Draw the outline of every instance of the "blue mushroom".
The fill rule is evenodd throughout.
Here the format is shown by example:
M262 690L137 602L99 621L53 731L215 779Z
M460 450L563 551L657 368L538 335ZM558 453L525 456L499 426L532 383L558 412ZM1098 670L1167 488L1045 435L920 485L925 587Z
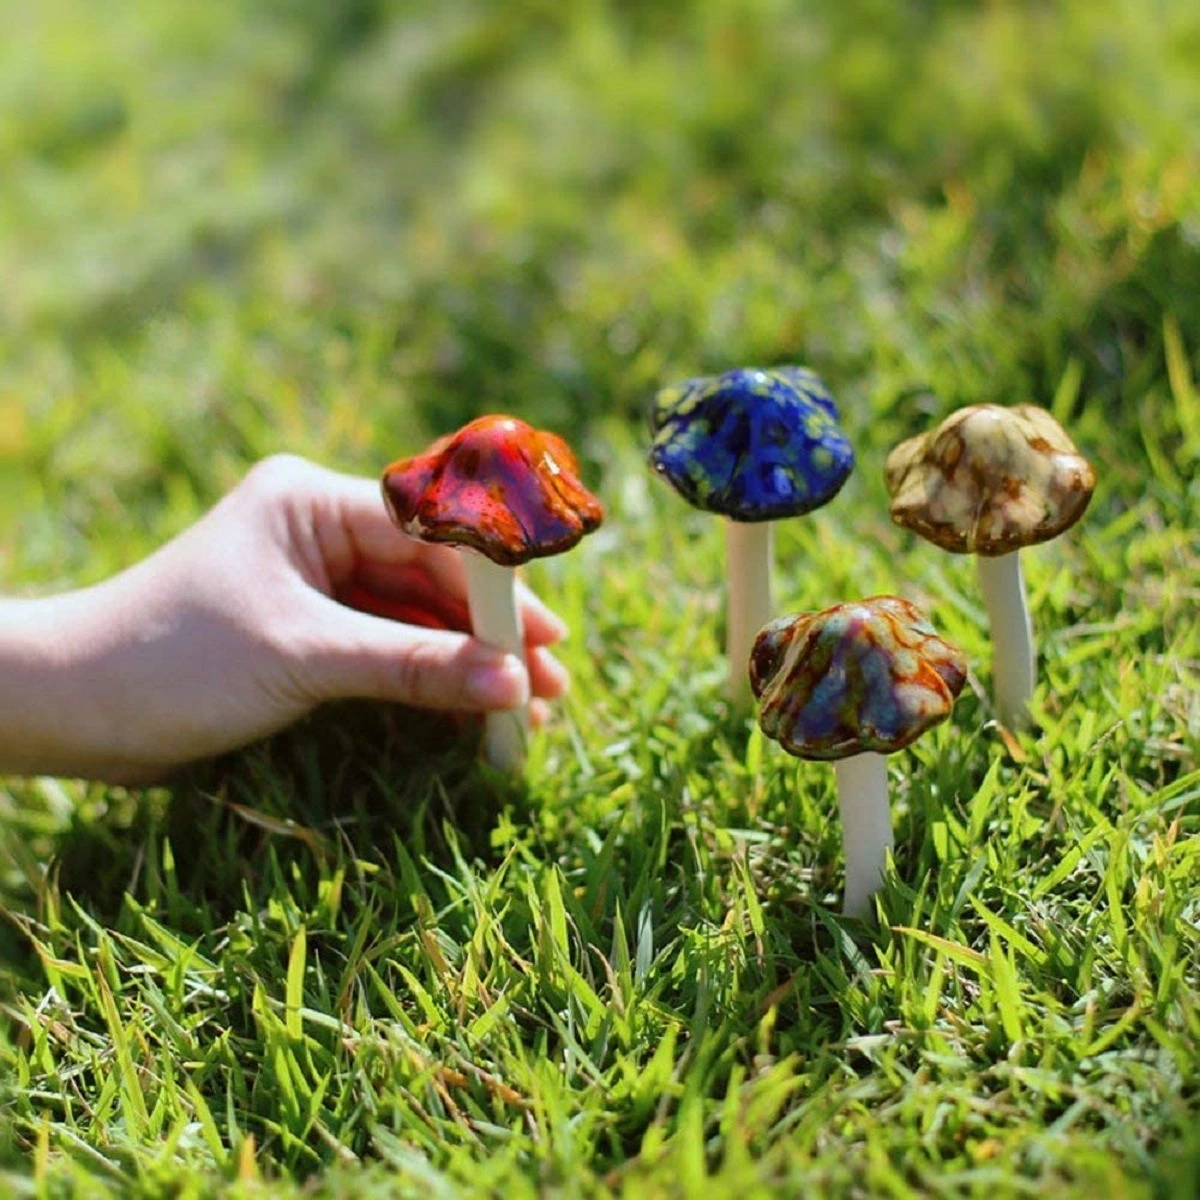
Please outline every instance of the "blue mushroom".
M650 415L654 438L650 453L651 466L696 507L742 522L766 521L804 514L825 504L839 492L854 466L854 452L838 423L835 403L817 375L801 367L787 366L768 369L738 368L714 377L700 377L659 392Z
M749 703L748 659L755 635L774 615L771 597L771 521L812 511L830 501L842 487L854 466L854 452L839 426L836 405L818 375L800 366L783 366L766 369L738 368L713 377L698 377L659 391L649 414L653 439L649 455L651 466L694 506L727 517L727 653L730 665L729 692L735 703Z

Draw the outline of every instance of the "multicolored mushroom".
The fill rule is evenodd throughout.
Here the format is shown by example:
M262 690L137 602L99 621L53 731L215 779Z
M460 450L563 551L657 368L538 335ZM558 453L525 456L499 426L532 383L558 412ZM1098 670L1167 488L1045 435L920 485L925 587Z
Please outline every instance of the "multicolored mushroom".
M967 676L963 653L939 636L920 611L908 601L891 595L776 619L759 633L750 658L749 681L760 703L759 722L763 732L795 757L835 761L846 862L844 911L853 917L868 913L871 896L877 890L892 841L885 756L908 746L929 728L947 718Z
M695 507L727 517L727 648L731 697L737 702L749 701L744 669L755 634L774 614L771 592L771 521L810 512L831 500L843 486L854 465L854 452L839 426L836 405L818 376L803 367L786 366L767 369L745 368L687 381L658 392L650 416L653 439L649 457L652 467Z
M1054 538L1078 521L1089 503L1096 473L1048 411L1028 404L1009 408L986 403L958 410L931 431L899 444L887 458L885 470L893 520L950 552L976 554L980 583L991 622L996 710L1007 727L1016 728L1026 723L1036 676L1034 643L1019 555L1019 549Z
M600 502L579 483L577 461L563 439L508 416L492 415L474 420L454 434L436 441L425 454L394 462L382 475L383 498L393 519L403 533L424 541L453 544L462 550L472 628L476 636L524 659L524 640L516 604L514 568L534 558L554 555L570 548L600 525L604 514ZM528 732L528 712L524 709L488 715L484 742L488 760L500 769L515 770L523 763Z

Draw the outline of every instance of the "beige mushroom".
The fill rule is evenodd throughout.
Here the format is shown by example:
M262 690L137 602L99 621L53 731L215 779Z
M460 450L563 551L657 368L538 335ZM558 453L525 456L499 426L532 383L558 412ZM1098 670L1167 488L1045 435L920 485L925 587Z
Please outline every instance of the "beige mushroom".
M1011 728L1025 724L1035 679L1035 652L1019 556L1020 548L1052 539L1077 522L1090 502L1096 473L1048 411L1027 404L1010 408L986 404L960 409L931 431L899 444L887 458L885 472L893 520L950 552L976 554L981 587L991 622L996 710L1002 722Z

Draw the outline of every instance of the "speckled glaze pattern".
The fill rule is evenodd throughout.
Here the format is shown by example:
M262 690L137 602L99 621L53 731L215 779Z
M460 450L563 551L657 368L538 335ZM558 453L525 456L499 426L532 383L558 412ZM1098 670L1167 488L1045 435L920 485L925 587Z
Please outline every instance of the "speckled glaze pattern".
M759 722L763 732L796 757L832 761L869 751L885 754L901 749L948 716L965 680L967 667L964 653L938 635L917 607L900 597L883 596L777 619L761 630L749 661L751 686L760 703Z
M854 452L839 426L836 405L818 376L804 368L788 366L768 369L742 368L713 377L699 377L659 391L649 416L654 440L649 454L651 465L694 506L745 522L770 520L807 513L831 500L844 484L854 465Z
M1079 519L1089 503L1095 483L1095 471L1050 414L1037 406L1023 405L1010 408L989 404L967 407L952 414L935 429L901 443L889 455L884 468L894 521L949 551L996 557L1055 537Z
M385 503L396 524L406 533L421 540L470 547L501 565L512 566L567 550L599 526L604 516L600 502L579 483L577 460L563 440L510 416L494 415L477 418L453 435L437 440L426 453L394 463L385 470L382 481Z

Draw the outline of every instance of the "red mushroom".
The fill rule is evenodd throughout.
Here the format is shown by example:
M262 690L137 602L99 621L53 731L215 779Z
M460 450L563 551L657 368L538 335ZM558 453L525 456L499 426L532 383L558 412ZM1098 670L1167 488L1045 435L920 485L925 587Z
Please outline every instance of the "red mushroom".
M393 520L404 533L424 541L453 544L461 548L474 636L524 658L524 641L515 599L514 568L530 559L562 553L600 525L604 513L598 500L579 483L577 461L564 440L511 417L494 415L477 418L452 435L436 441L426 453L391 464L383 474L383 496ZM493 766L514 770L523 762L528 726L527 709L488 715L485 752Z

